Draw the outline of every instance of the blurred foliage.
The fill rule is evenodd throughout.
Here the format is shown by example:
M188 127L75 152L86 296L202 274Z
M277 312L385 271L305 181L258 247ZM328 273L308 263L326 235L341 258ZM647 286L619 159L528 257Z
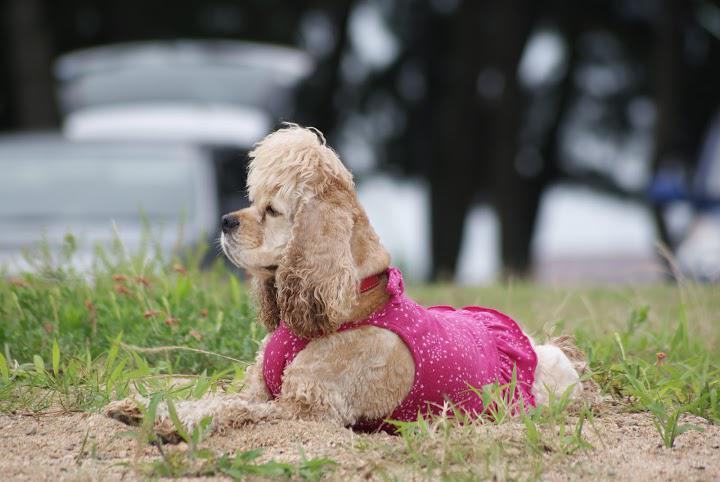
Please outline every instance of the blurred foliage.
M530 246L541 193L551 183L564 179L650 203L646 193L655 172L670 165L691 177L706 129L720 102L720 3L716 0L638 2L594 0L582 3L557 0L514 0L506 2L438 0L246 1L242 2L178 0L170 9L165 2L128 0L54 2L49 0L5 0L8 47L0 52L0 126L11 128L45 127L59 122L53 95L52 60L64 52L96 45L137 40L185 38L234 38L298 46L314 54L318 67L300 91L294 120L321 128L361 174L373 163L421 176L430 182L433 278L447 277L455 271L466 214L474 202L489 202L496 207L500 219L502 260L505 271L524 275L532 265ZM540 38L546 47L537 59L557 58L543 77L533 72L527 57ZM674 242L659 209L654 206L660 240L672 247Z

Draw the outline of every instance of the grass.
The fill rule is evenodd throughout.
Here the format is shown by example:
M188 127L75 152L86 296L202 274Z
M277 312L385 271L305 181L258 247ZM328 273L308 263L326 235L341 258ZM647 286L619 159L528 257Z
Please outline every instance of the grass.
M137 253L128 253L119 241L97 249L91 271L78 274L71 264L78 242L70 235L58 253L41 244L26 256L33 271L0 277L0 413L25 413L97 411L106 403L136 391L155 400L197 398L213 390L240 390L246 363L251 360L265 331L256 323L243 282L219 261L209 269L200 269L205 247L164 259L149 237ZM540 339L544 334L573 333L589 359L589 377L630 412L646 412L652 416L658 443L670 449L684 432L703 428L683 421L683 414L692 414L715 424L720 424L720 292L718 287L687 284L640 287L577 287L567 289L512 282L504 286L474 288L440 285L410 287L411 295L424 304L485 305L509 312ZM548 406L518 412L503 396L503 387L476 387L493 414L479 423L463 423L462 417L441 416L398 425L403 450L394 445L383 454L384 460L424 477L450 480L495 477L537 478L553 461L595 448L588 440L598 414L590 404L571 404L567 396L556 396ZM302 457L293 464L271 460L260 463L261 453L255 450L226 454L207 449L203 425L185 435L189 449L181 452L164 450L155 462L135 462L136 469L150 478L222 474L238 479L250 476L317 480L338 468L334 460ZM153 437L148 426L128 433L142 446ZM512 431L506 440L481 441L489 432ZM365 450L383 451L360 440L355 449L360 457Z
M151 421L155 419L155 412L161 397L155 396L152 400L140 429L128 431L127 434L135 439L138 449L149 442L156 444L161 457L155 461L136 463L135 469L148 478L167 477L195 477L223 475L235 480L242 480L250 476L277 479L295 479L313 481L319 480L337 465L333 460L322 458L308 459L303 455L297 464L276 461L272 460L262 463L257 460L263 453L262 449L239 451L231 455L217 453L201 446L210 429L211 417L206 417L188 434L181 427L172 402L168 401L172 418L182 437L188 444L188 451L167 451L153 433Z

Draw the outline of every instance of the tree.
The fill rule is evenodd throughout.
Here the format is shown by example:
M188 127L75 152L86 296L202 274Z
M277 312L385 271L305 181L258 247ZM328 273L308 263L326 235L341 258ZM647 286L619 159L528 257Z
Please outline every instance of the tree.
M3 17L6 39L5 48L6 70L9 75L9 90L12 94L9 109L12 113L15 127L24 128L47 128L57 123L57 114L51 68L54 52L52 43L53 37L46 13L46 3L42 0L6 0Z

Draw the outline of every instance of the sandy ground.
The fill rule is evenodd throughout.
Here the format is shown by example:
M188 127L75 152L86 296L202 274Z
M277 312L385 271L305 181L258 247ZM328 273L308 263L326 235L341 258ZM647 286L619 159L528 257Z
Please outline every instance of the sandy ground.
M127 435L128 427L97 414L73 413L37 416L15 415L0 415L0 479L5 481L24 480L138 480L144 477L136 468L138 463L159 458L157 447L139 444ZM693 431L680 435L673 449L663 448L650 416L645 413L629 413L618 407L595 417L594 423L585 425L584 436L595 448L568 455L549 452L535 456L535 464L542 467L542 480L720 480L720 428L692 416L685 420L704 427L703 433ZM261 447L265 449L262 461L272 458L285 461L298 461L303 451L307 457L327 457L340 464L327 478L331 480L374 480L392 478L400 480L435 480L437 473L429 474L421 469L408 470L400 461L409 459L402 438L383 434L357 434L347 429L309 422L284 422L256 425L209 437L204 445L218 453L227 453ZM469 429L474 432L467 440L479 441L487 448L502 442L505 448L500 457L485 462L481 472L499 480L520 476L524 479L532 475L514 465L527 456L523 427L518 423L511 422L502 425L476 424ZM441 449L442 441L429 440L419 449L431 452ZM471 469L456 460L453 474L458 478ZM187 450L182 444L166 450ZM469 437L467 429L461 437ZM461 439L453 443L467 443ZM218 477L205 480L223 480Z

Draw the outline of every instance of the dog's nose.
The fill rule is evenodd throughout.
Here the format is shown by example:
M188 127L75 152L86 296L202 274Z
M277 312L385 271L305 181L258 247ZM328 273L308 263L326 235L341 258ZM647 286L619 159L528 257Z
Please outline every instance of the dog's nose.
M222 231L227 234L234 229L239 225L239 221L235 215L231 214L227 214L222 217L221 221Z

